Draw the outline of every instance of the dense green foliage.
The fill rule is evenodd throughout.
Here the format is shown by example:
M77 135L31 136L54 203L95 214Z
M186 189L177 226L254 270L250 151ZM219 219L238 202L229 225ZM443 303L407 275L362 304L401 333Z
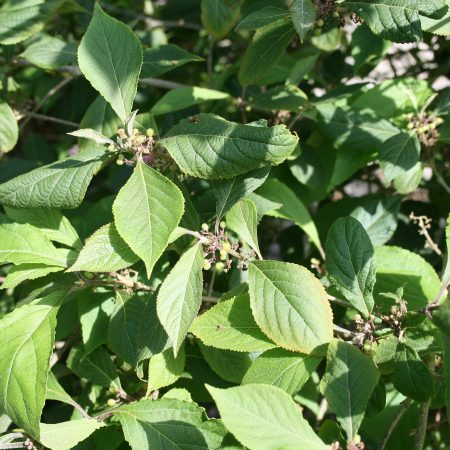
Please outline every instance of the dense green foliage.
M450 155L449 0L120 0L96 3L92 0L2 0L0 16L0 448L104 450L124 449L379 450L450 449L450 301L447 297L450 278Z

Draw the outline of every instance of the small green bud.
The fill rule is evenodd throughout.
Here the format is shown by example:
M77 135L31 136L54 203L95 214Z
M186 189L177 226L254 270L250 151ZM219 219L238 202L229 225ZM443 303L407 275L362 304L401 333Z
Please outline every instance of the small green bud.
M226 223L225 221L221 221L219 225L221 229L225 229L226 227Z
M215 265L215 267L218 272L222 272L224 270L225 266L226 265L222 262L217 262Z
M332 15L334 19L335 18L339 18L340 17L340 13L337 11L333 11Z
M409 124L408 122L407 128L410 130L414 128L414 124L410 122Z
M222 245L222 250L226 252L228 252L231 248L231 244L228 242L223 242Z
M110 152L111 152L115 151L115 147L116 148L114 144L109 144L111 145L107 145L109 146L107 147Z
M124 159L125 159L123 154L120 154L117 159L116 162L116 164L120 166L124 164Z
M209 260L205 259L204 258L203 265L203 270L210 270L211 268L211 264Z
M209 229L209 227L207 223L204 223L201 225L201 229L205 232L207 232Z
M153 137L155 133L154 129L152 128L148 128L146 131L147 138L148 137Z
M252 107L249 105L248 104L245 108L246 113L247 112L251 112L252 111Z
M92 279L94 278L94 274L91 272L83 272L84 277L88 279Z
M220 259L222 260L226 260L228 255L228 252L224 250L220 250Z
M318 19L316 23L317 27L319 27L319 28L323 27L324 23L324 20L322 19Z
M116 401L114 399L110 398L109 400L108 398L107 405L109 407L114 407L116 405Z

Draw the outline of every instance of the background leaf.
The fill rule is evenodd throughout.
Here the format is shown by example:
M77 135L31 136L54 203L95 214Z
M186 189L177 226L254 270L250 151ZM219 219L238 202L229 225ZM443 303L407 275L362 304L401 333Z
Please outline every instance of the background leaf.
M212 114L201 114L192 120L183 120L174 127L170 131L159 143L166 148L183 172L201 178L213 179L234 177L243 173L268 165L278 165L292 153L299 140L283 125L271 127L257 127L230 122Z
M331 409L336 413L337 419L347 435L348 440L352 440L356 435L363 419L366 407L373 390L378 382L379 372L372 359L365 355L357 348L345 342L334 340L329 344L327 355L327 368L320 385L321 392L326 398Z
M141 44L129 27L107 15L97 3L95 5L93 18L78 48L78 61L82 72L92 85L110 104L119 117L125 122L131 112L143 59Z
M373 246L367 233L359 221L351 217L339 218L329 230L326 245L327 266L332 282L351 304L366 317L369 317L374 305L373 292L375 281L376 266Z
M115 225L119 233L134 253L140 257L145 263L149 277L156 262L160 258L168 243L170 235L178 224L182 216L184 208L184 200L181 192L171 181L153 169L142 163L138 163L132 175L119 192L113 204L113 209Z
M203 279L202 271L203 269L203 248L200 244L196 244L186 251L175 265L169 274L165 279L158 293L157 302L157 312L158 316L172 343L175 357L190 327L200 308L202 299Z
M327 300L325 291L320 283L308 270L303 267L293 264L276 261L255 261L250 265L249 274L249 287L251 307L256 321L263 332L282 348L302 352L308 354L315 351L320 351L319 347L332 339L332 312Z
M229 430L247 447L265 450L273 448L301 448L307 450L323 450L327 448L314 432L308 423L301 415L296 405L289 395L280 389L273 386L263 385L248 385L226 389L219 389L207 386L217 405L223 421Z

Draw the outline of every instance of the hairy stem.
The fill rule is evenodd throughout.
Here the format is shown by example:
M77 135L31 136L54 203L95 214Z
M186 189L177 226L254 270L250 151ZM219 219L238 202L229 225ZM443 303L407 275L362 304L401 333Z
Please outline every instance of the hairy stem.
M419 416L416 431L415 437L413 445L412 450L422 450L423 448L427 427L429 409L430 407L430 400L427 401L420 404Z

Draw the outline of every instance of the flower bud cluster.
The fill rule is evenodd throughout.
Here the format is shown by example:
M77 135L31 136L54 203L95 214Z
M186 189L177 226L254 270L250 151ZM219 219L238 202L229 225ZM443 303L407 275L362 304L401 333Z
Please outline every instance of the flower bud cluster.
M120 153L116 161L118 165L133 165L139 160L159 171L165 172L174 167L174 163L166 151L160 147L155 145L154 137L155 131L151 128L147 129L144 135L136 128L132 129L131 133L128 134L124 128L119 128L116 140L117 144L112 144L107 148L111 151L119 151L124 153ZM125 155L130 154L134 156L129 160Z
M440 135L437 127L443 123L443 119L435 115L430 115L426 113L417 116L412 113L408 113L406 117L408 121L407 128L410 130L415 130L421 143L427 147L431 147L435 145Z

